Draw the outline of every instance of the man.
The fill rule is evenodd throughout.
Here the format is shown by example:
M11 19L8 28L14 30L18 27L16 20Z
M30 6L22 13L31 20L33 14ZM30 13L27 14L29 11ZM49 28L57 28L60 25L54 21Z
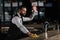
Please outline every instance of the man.
M26 15L26 11L27 11L26 7L21 7L18 11L17 16L13 17L12 19L12 23L16 25L22 32L26 34L30 37L34 37L32 38L36 37L34 38L38 37L39 37L39 36L30 32L29 31L23 24L23 21L29 21L33 20L33 19L35 15L36 14L31 15L33 16L29 18L30 17L23 17Z

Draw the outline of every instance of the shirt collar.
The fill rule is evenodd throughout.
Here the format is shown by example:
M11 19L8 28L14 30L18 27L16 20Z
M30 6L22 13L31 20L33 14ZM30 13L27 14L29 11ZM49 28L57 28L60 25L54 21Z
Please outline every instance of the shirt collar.
M22 16L18 13L16 14L20 17Z

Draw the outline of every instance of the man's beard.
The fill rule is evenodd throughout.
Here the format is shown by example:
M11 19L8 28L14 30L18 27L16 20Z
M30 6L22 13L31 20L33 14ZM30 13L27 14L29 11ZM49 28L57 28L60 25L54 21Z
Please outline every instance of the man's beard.
M21 13L20 15L24 17L24 16L26 16Z

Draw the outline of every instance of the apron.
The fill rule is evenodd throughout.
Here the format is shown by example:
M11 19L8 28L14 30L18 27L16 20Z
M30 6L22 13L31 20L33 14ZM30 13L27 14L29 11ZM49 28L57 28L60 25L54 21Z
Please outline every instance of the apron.
M27 37L28 37L28 35L23 33L15 24L11 23L10 26L10 28L8 32L7 36L5 40L14 40L21 39Z

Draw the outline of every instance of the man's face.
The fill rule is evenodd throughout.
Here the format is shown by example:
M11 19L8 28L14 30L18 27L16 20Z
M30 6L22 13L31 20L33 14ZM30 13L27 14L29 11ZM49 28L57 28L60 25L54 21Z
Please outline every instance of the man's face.
M25 17L27 9L26 8L22 8L21 12Z

